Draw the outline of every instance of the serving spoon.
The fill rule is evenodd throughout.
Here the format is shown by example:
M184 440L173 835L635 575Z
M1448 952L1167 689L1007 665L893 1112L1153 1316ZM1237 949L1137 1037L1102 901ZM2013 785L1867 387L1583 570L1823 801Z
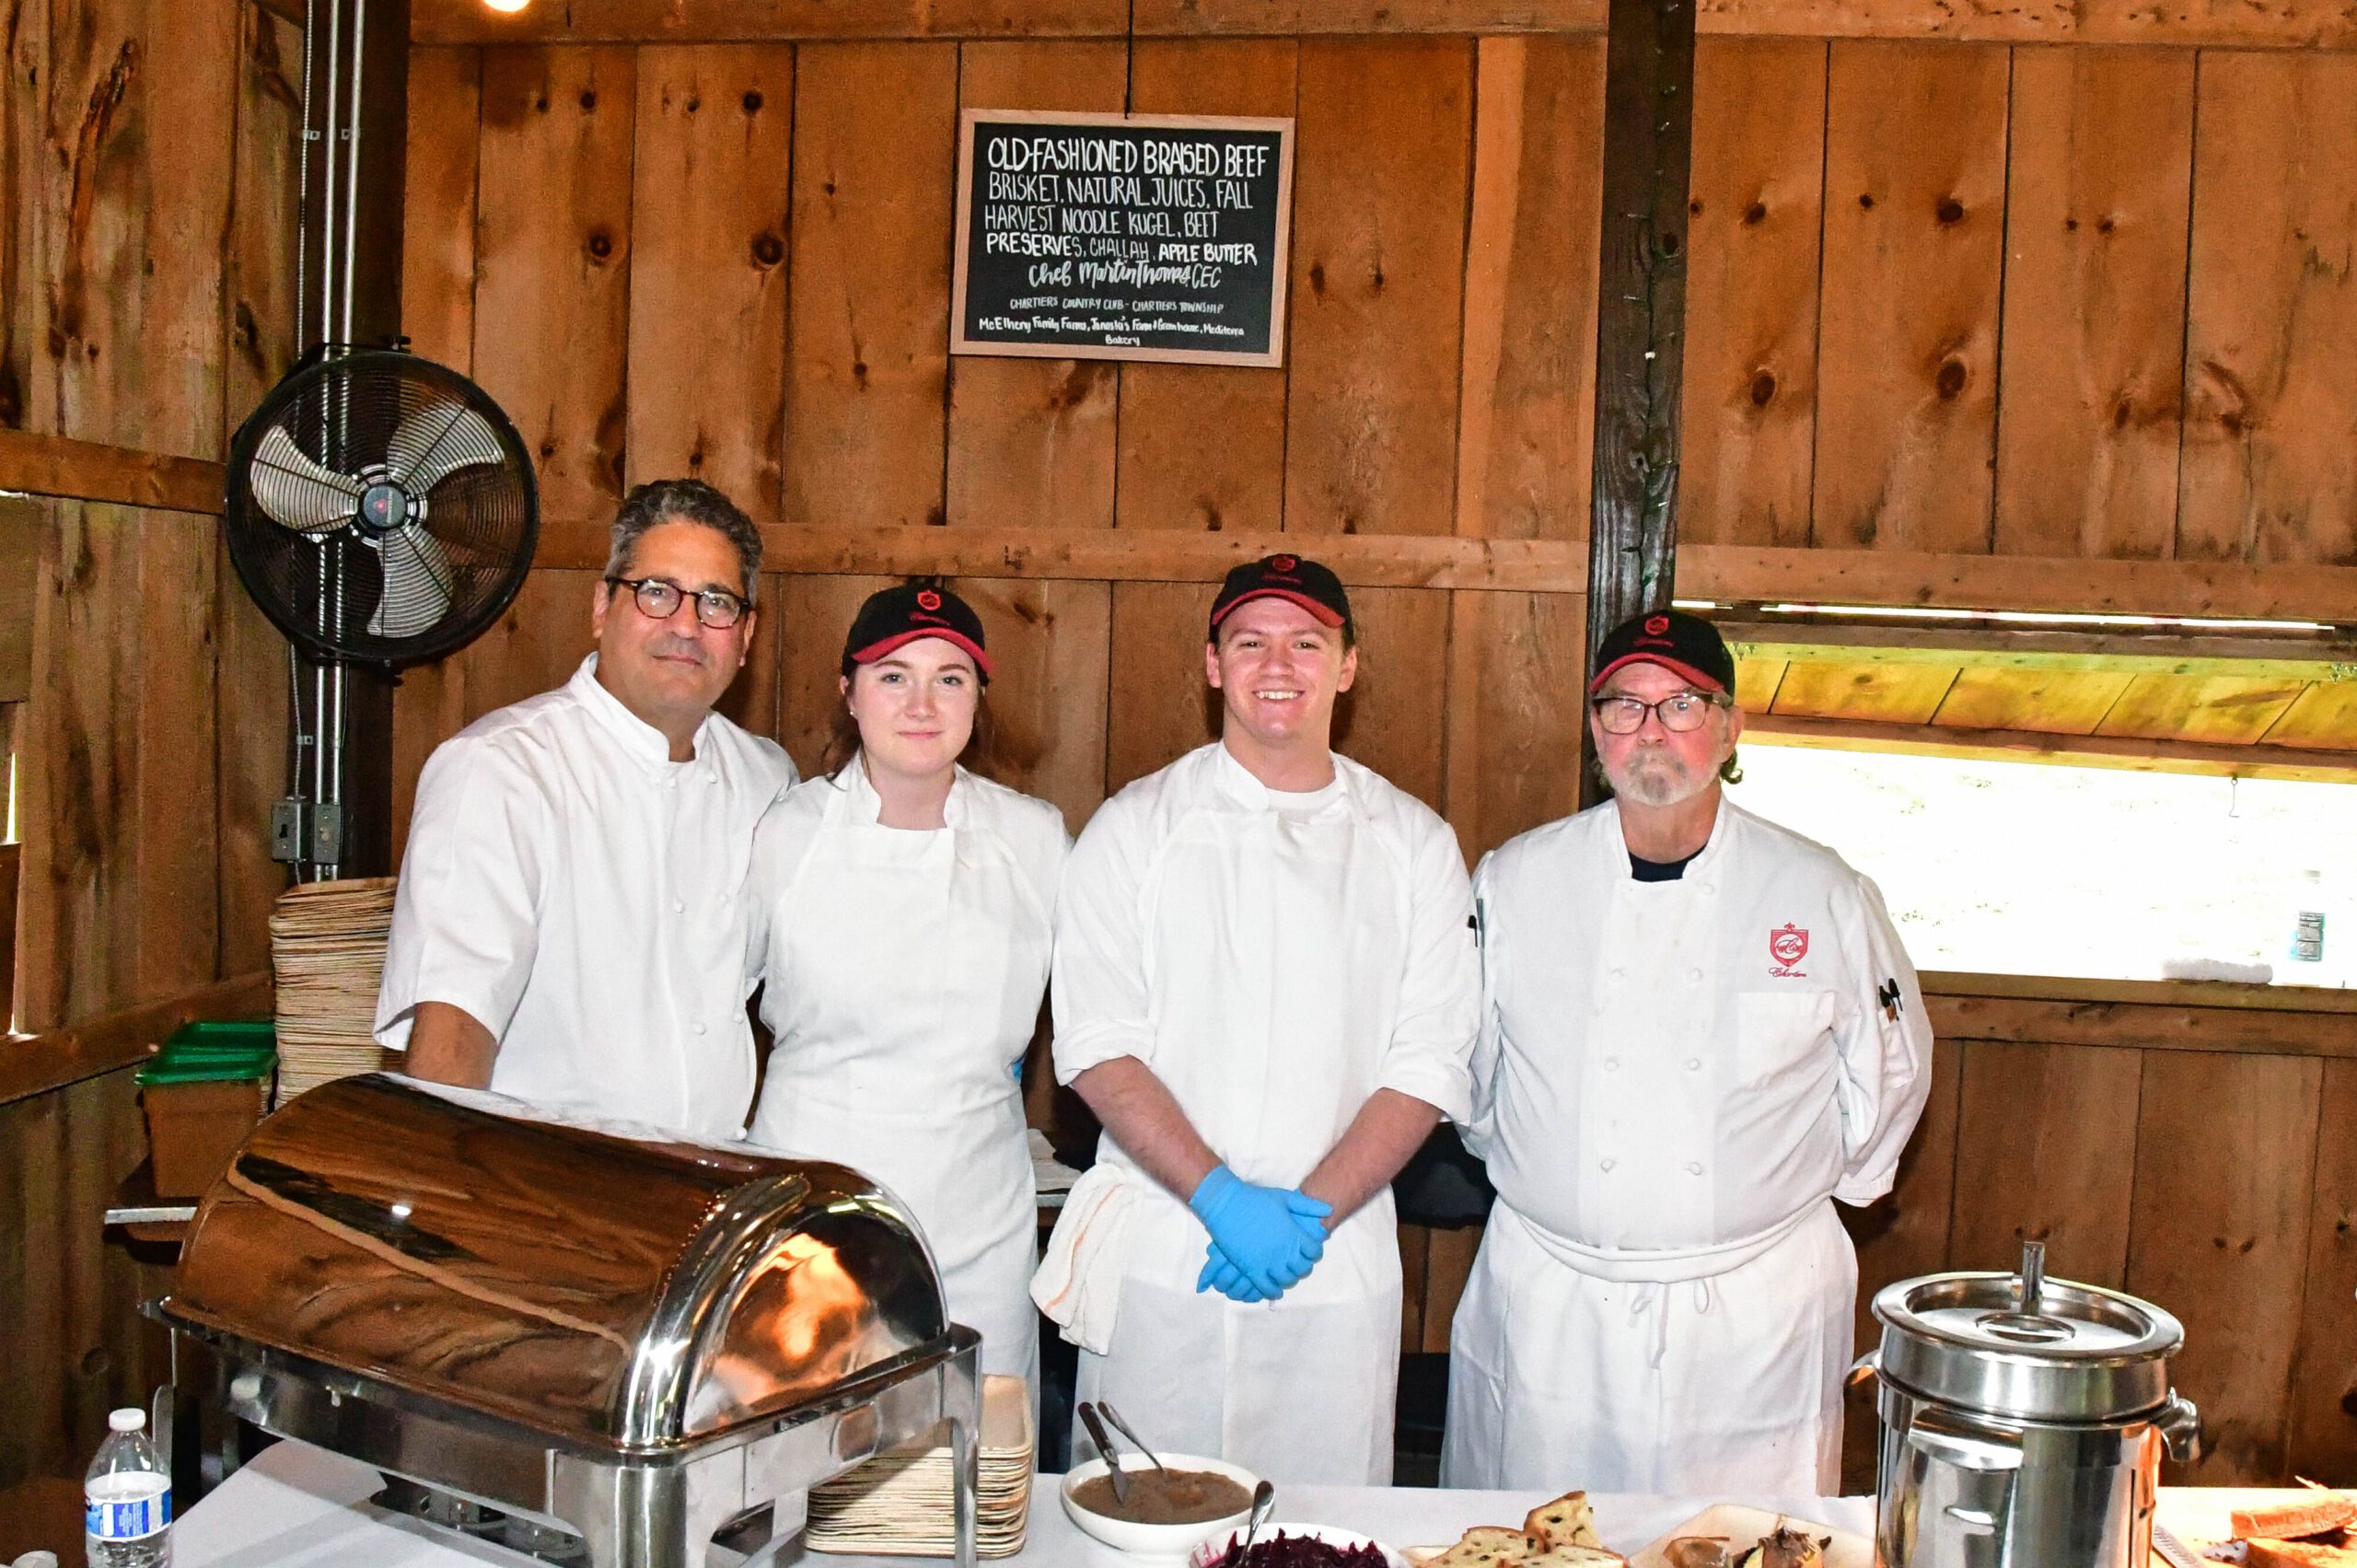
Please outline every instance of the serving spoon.
M1248 1568L1248 1553L1258 1531L1267 1521L1273 1511L1274 1498L1273 1482L1264 1479L1259 1482L1254 1491L1247 1528L1242 1545L1234 1552L1227 1568Z
M1107 1422L1144 1455L1156 1469L1167 1474L1167 1468L1143 1441L1108 1401L1097 1401L1096 1408Z

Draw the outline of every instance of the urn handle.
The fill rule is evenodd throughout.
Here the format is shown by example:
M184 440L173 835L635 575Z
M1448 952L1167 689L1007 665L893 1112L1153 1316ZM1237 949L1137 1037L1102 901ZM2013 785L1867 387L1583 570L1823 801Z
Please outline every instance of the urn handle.
M2166 1401L2153 1423L2162 1435L2171 1458L2180 1463L2198 1462L2204 1451L2202 1426L2198 1407L2172 1388Z

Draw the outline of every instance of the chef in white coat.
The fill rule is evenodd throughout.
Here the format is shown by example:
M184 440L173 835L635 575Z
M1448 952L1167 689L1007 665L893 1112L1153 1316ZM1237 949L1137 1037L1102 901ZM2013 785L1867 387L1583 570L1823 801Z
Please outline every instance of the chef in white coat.
M773 805L756 832L746 893L752 976L763 983L761 1015L775 1037L749 1138L788 1153L841 1162L876 1179L910 1208L940 1268L951 1319L978 1330L984 1372L1035 1376L1038 1317L1028 1292L1038 1235L1033 1180L1016 1068L1035 1032L1049 976L1052 909L1069 840L1058 807L970 773L992 668L980 618L953 590L927 581L874 594L853 621L842 660L842 709L824 772Z
M1402 1286L1389 1180L1441 1118L1466 1115L1478 989L1465 867L1454 835L1431 808L1329 748L1335 699L1358 673L1349 601L1338 579L1315 563L1278 554L1231 571L1213 605L1203 668L1224 705L1221 739L1128 786L1098 810L1075 846L1060 900L1053 990L1056 1069L1103 1121L1097 1163L1069 1199L1033 1294L1081 1346L1079 1398L1109 1400L1149 1443L1233 1460L1282 1482L1388 1483Z
M1741 727L1731 656L1708 622L1675 610L1634 618L1604 642L1589 697L1596 756L1616 799L1509 841L1477 873L1484 996L1471 1147L1485 1157L1499 1197L1454 1322L1443 1485L1479 1488L1584 1487L1614 1492L1805 1494L1838 1490L1842 1377L1850 1365L1857 1264L1833 1201L1863 1205L1886 1192L1928 1094L1932 1041L1914 974L1875 886L1829 850L1747 813L1721 797Z
M376 1035L417 1077L493 1090L543 1106L725 1141L741 1133L755 1086L738 894L756 822L796 774L784 750L712 711L744 663L754 635L761 538L756 527L715 488L676 479L634 487L613 521L609 563L594 593L589 625L598 647L563 687L486 714L434 750L420 775L376 1015Z

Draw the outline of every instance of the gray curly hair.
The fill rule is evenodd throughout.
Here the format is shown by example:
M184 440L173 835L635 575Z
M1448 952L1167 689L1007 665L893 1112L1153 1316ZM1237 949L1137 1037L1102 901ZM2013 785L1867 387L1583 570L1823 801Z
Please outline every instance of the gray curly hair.
M668 479L642 483L630 491L611 525L610 553L604 575L609 579L626 575L638 538L662 522L687 521L708 527L723 534L737 551L742 573L745 600L749 607L757 599L762 545L759 530L747 515L715 487L694 479Z

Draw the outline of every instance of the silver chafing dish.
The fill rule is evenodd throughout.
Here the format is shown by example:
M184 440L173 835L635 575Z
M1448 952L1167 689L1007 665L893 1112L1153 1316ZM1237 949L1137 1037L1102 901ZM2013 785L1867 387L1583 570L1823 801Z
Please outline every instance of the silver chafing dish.
M955 1483L956 1560L973 1568L979 1384L976 1335L952 1324L923 1239L888 1194L847 1168L696 1144L648 1142L518 1115L513 1103L372 1074L313 1089L260 1124L196 1213L172 1287L154 1310L173 1330L181 1396L209 1402L259 1427L340 1452L402 1480L423 1516L447 1525L504 1520L511 1542L605 1568L701 1568L714 1533L772 1504L795 1509L809 1486L947 1422Z

